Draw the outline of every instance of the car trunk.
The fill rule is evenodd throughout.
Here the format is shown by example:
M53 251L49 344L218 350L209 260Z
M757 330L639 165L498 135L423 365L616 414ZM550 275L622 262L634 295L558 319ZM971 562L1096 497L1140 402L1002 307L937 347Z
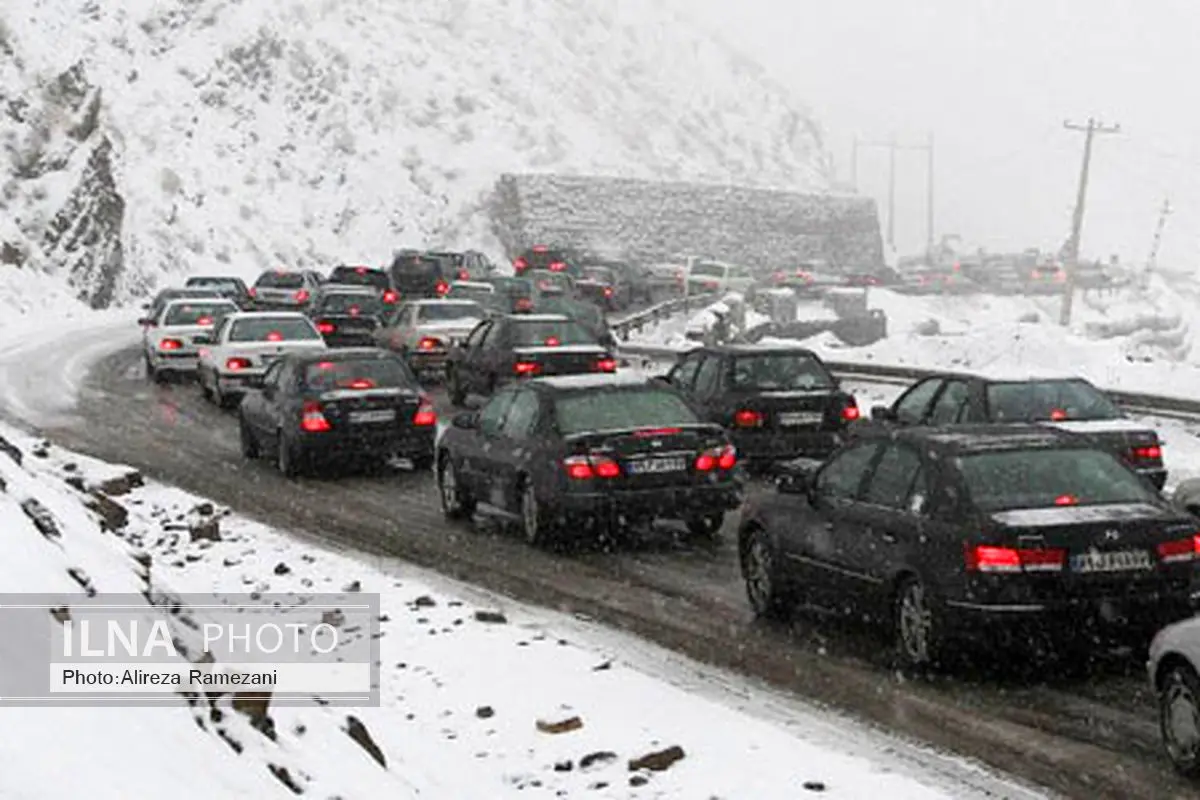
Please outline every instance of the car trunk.
M828 388L811 390L738 392L730 395L726 424L731 427L740 429L751 428L785 433L793 431L812 430L828 430L844 427L843 410L853 404L851 398L837 389Z
M318 329L326 339L360 341L366 343L372 343L374 332L381 326L378 317L367 315L335 314L325 314L318 317L315 323Z
M1025 567L1024 575L1035 589L1082 599L1117 596L1159 584L1165 579L1189 580L1192 572L1194 526L1181 522L1178 516L1149 503L1066 505L1047 508L1014 510L992 513L988 518L1000 546L1037 551L1066 550L1062 567L1041 569ZM1161 559L1158 547L1168 542L1177 542L1185 552L1175 563Z
M429 324L420 326L418 332L421 337L430 337L440 340L445 347L462 344L478 324L480 320L471 319L468 324Z
M165 326L158 331L158 341L173 339L182 343L182 347L172 351L164 351L159 348L161 354L167 356L194 356L201 345L195 342L195 338L199 336L210 336L212 332L212 325L180 325L176 326Z
M270 287L256 287L255 292L255 301L260 304L283 306L299 306L307 302L308 294L306 290L301 287L292 288Z
M326 349L323 339L273 342L234 342L229 344L228 358L247 358L251 363L251 368L258 369L265 369L273 363L288 354L308 352L314 350Z
M449 282L454 278L453 271L444 270L441 262L435 260L419 259L415 262L411 259L407 259L392 269L392 281L402 297L437 297L439 284L449 288Z
M581 374L601 371L597 366L602 360L610 358L610 354L604 348L594 345L563 345L559 346L547 346L514 348L514 372L524 374L518 364L535 364L537 368L529 368L529 372L539 375L566 375Z
M320 393L316 398L321 405L322 413L333 431L352 435L356 434L367 435L383 432L398 432L414 428L413 419L421 404L419 392L404 388L375 388L362 390L342 389Z
M1043 424L1083 436L1097 447L1109 451L1136 469L1159 469L1163 467L1161 445L1156 432L1150 429L1139 427L1129 419L1112 419L1047 422Z
M706 425L684 426L587 433L566 437L570 453L576 455L606 456L616 461L622 470L618 477L604 479L607 488L636 490L670 487L685 487L712 483L714 475L729 475L729 470L697 470L696 461L703 453L718 451L726 442L719 427Z

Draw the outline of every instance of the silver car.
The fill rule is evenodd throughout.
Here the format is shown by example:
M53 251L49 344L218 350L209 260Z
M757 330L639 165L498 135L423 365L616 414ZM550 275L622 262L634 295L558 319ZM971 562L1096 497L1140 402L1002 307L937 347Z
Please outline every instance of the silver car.
M144 319L142 343L147 377L158 383L171 374L194 374L197 370L199 347L195 339L209 334L218 320L239 310L236 304L230 300L215 298L190 298L169 301L156 317Z
M387 326L376 333L376 341L381 346L399 353L416 373L440 373L444 368L447 355L453 345L462 341L488 315L484 307L475 301L443 299L410 301L401 305Z

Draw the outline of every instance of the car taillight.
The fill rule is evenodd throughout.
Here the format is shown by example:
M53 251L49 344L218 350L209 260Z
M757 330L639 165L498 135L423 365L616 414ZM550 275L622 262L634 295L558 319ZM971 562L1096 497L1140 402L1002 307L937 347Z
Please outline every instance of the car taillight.
M252 287L247 290L247 295L251 298L255 298L257 295L257 288Z
M514 309L517 311L527 311L532 310L533 304L531 299L522 297L517 299L514 304Z
M457 273L457 280L462 281L466 281L470 280L470 272L466 269L460 269Z
M418 343L418 349L424 351L429 351L441 348L443 344L441 340L435 337L422 337Z
M209 316L200 316L196 321L197 326L209 326L213 325L213 318Z
M523 258L518 258L513 261L514 272L519 273L527 269L529 265L527 261Z
M1079 501L1078 497L1070 494L1062 494L1054 498L1054 504L1057 506L1070 506L1077 505Z
M710 472L718 468L724 470L732 469L736 464L736 451L732 445L726 445L719 448L705 450L698 455L694 463L697 472Z
M319 321L316 326L318 331L322 334L330 334L336 331L336 327L334 323L327 321Z
M719 469L726 470L733 469L737 462L736 449L731 445L724 447L718 459L717 465Z
M611 357L605 357L597 360L594 365L594 370L598 372L604 372L609 373L616 372L618 365L616 359Z
M319 402L313 401L307 401L303 404L300 428L306 432L323 432L331 429L330 424L323 413L323 407Z
M360 266L355 268L356 274L361 275L365 275L367 271L367 267Z
M563 465L568 477L573 480L589 480L593 478L600 478L609 479L621 476L621 467L613 458L603 455L593 454L588 456L571 456L563 459Z
M1194 560L1200 559L1200 534L1188 538L1159 543L1157 547L1157 552L1160 559L1164 564L1188 562Z
M514 363L513 370L516 375L523 376L527 376L536 374L541 370L541 364L537 362L521 361Z
M1160 445L1150 445L1146 446L1140 446L1136 447L1131 450L1131 458L1136 461L1160 461L1162 457L1162 450Z
M970 572L991 573L1050 572L1063 570L1066 562L1066 550L1061 548L1014 548L998 546L967 544L964 550L966 571Z
M733 419L735 426L741 428L749 428L763 426L765 417L763 413L752 409L741 409L735 412Z
M269 331L266 336L266 341L273 342L279 342L284 340L284 337L282 333L278 331Z
M613 295L613 287L605 287L603 291L606 298L611 298Z
M162 339L159 343L159 348L162 350L177 350L182 348L183 344L181 340L167 338L169 339Z
M393 304L397 302L399 298L399 294L395 291L390 289L384 292L382 296L382 301L386 304Z
M413 425L422 427L433 426L437 424L437 415L431 400L426 396L422 395L420 405L413 417L412 422Z
M551 262L548 266L548 269L553 272L563 272L566 268L566 264L560 261Z
M349 314L352 316L359 316L361 312L359 306L356 305L349 308Z
M848 422L854 421L859 419L861 414L860 410L854 398L850 398L847 405L842 408L841 415L841 420Z
M250 368L251 365L249 360L241 357L231 357L226 360L226 369L230 371L237 371Z
M435 290L439 296L443 296L449 292L450 287L448 283L444 281L439 280L436 285Z
M543 342L544 346L551 347L556 347L561 345L561 338L554 336L549 336Z
M353 380L348 383L348 388L354 390L368 390L376 387L376 385L374 381L368 378L359 378Z
M310 298L310 293L305 289L300 289L294 293L294 297L296 301L301 302L305 302Z
M1062 409L1053 409L1050 413L1050 417L1051 421L1063 421L1067 419L1068 415L1066 411Z

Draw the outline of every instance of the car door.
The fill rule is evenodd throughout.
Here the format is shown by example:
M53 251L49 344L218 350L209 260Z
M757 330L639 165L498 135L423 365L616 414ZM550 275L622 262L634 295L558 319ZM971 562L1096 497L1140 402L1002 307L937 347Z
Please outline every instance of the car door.
M541 404L539 394L530 388L517 388L506 413L499 435L491 442L487 454L488 472L493 482L494 505L515 513L519 510L520 494L518 487L518 478L525 469L534 445L533 438L541 416Z
M280 360L270 366L264 374L261 389L248 391L243 400L241 410L242 416L261 442L273 442L282 422L279 411L281 382L280 377L285 364Z
M489 394L508 377L507 370L510 352L508 346L510 327L504 320L496 320L484 335L477 353L475 370L477 391Z
M478 411L477 423L470 437L465 437L461 449L461 464L462 476L467 482L472 494L483 502L503 507L503 497L498 505L494 500L496 482L493 478L491 457L488 451L501 437L506 416L515 396L516 386L492 396Z
M806 519L785 527L781 539L781 548L785 557L808 577L812 600L818 604L839 608L845 606L847 598L862 590L866 581L862 574L849 569L850 556L846 551L850 542L862 535L865 527L857 502L880 447L877 441L864 441L845 447L832 457L814 476L809 492L809 501L814 513Z
M722 372L725 361L719 354L710 352L705 355L697 370L692 392L689 399L700 415L707 422L719 422L715 406L720 394Z
M463 345L462 358L457 367L462 385L469 391L479 391L483 385L483 380L482 376L485 368L485 347L500 322L486 320L473 330Z
M681 358L667 374L666 380L690 402L694 389L696 375L705 354L703 351L692 351Z
M873 615L887 612L889 579L906 566L924 563L928 546L925 532L929 498L928 473L919 450L907 442L892 442L887 444L875 462L854 512L862 524L861 534L844 542L845 569L862 576L861 609Z
M966 381L958 379L947 379L934 400L924 420L924 424L935 426L955 424L963 420L968 407L969 389Z
M931 377L920 381L904 392L893 404L891 408L892 422L901 425L919 425L926 417L944 381L943 377Z

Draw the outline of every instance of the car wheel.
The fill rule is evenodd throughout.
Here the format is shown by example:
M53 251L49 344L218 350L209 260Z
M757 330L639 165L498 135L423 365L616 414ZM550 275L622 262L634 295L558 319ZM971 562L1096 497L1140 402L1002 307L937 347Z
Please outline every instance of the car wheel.
M259 458L260 454L260 446L251 428L244 418L239 418L239 432L241 451L244 458L251 460Z
M429 471L433 468L435 461L433 454L426 454L413 457L411 461L414 471L421 472L425 472Z
M760 618L777 620L786 618L791 609L791 599L783 590L782 583L779 579L775 551L765 530L756 527L745 537L741 550L741 569L746 588L748 600L755 615Z
M292 442L288 442L282 431L279 431L277 437L277 466L280 473L286 478L292 479L300 475L300 464L301 454Z
M202 370L198 372L198 381L203 398L208 401L213 403L214 399L211 387L206 376L208 373Z
M447 393L452 404L456 407L460 407L464 406L466 400L467 394L462 386L456 369L452 368L447 368L446 375Z
M914 576L903 580L895 594L894 619L893 624L897 659L901 668L926 669L937 664L939 651L939 636L935 614L931 606L928 592L924 584Z
M444 516L449 519L456 519L469 517L474 511L475 503L458 481L457 472L449 455L445 453L440 460L437 475L439 493Z
M1169 759L1180 774L1193 778L1200 776L1200 678L1191 666L1181 663L1173 666L1162 681L1162 688L1159 695L1159 712L1161 736Z
M717 536L724 522L725 515L722 511L704 516L691 518L686 521L687 528L692 537L711 539Z
M526 541L531 545L538 546L542 545L549 541L551 532L549 527L547 516L536 496L532 482L526 480L523 487L520 505L520 520L522 533Z

